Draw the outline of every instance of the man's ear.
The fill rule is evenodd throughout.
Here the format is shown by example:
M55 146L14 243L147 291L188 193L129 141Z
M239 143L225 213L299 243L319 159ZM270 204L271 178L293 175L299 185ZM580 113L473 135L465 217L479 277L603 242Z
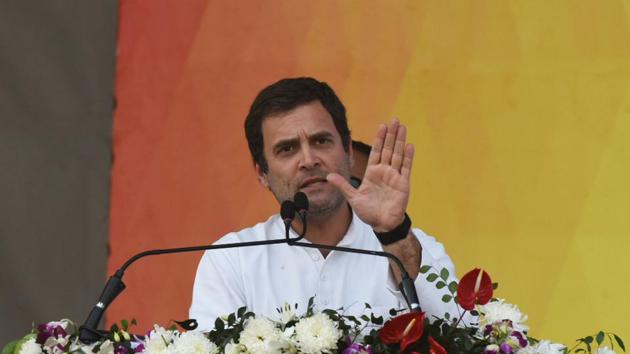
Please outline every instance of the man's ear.
M269 188L269 184L268 182L266 173L263 170L261 166L257 163L255 165L255 169L257 177L258 180L261 185L266 188Z
M350 168L352 168L353 167L355 163L354 159L353 154L352 140L351 139L348 148L348 152L350 163Z

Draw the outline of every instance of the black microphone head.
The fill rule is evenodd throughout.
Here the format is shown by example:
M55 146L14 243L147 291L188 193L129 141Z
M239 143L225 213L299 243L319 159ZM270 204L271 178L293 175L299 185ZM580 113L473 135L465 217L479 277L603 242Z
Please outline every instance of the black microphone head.
M309 203L306 194L300 191L301 192L297 192L294 196L294 199L295 207L299 213L300 212L307 211L309 207Z
M295 203L289 200L285 200L281 205L281 209L280 213L281 217L285 223L290 222L294 219L295 215L296 208Z

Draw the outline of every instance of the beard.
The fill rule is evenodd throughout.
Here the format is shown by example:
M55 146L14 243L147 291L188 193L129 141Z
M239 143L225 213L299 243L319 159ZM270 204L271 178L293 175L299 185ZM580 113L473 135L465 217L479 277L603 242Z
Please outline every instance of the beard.
M266 174L270 190L278 202L281 203L286 200L293 200L294 195L299 191L303 192L307 195L309 203L308 215L310 219L322 220L335 213L339 208L344 206L346 200L341 191L326 182L317 183L317 187L302 187L304 181L313 178L318 178L324 180L329 172L316 168L299 174L294 180L287 181L270 173ZM350 175L350 159L349 157L340 164L335 172L339 174L349 181Z

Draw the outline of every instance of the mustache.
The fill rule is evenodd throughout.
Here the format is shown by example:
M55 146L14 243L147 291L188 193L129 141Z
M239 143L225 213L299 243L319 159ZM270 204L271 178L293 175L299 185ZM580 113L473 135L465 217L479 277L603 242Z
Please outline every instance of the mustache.
M310 179L319 178L326 180L326 176L328 175L328 172L324 171L318 170L316 171L310 171L306 174L300 177L297 185L301 187L304 183L304 182Z

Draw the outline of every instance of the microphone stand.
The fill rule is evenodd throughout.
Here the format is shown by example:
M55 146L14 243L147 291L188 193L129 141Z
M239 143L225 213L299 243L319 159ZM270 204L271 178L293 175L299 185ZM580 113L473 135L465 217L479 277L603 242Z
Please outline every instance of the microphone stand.
M148 256L166 254L180 253L219 249L279 244L288 243L289 237L289 228L285 228L285 239L280 239L221 244L217 245L209 245L177 248L148 250L135 255L125 262L122 267L115 272L108 280L96 304L92 309L84 323L79 329L79 339L84 343L90 343L107 336L107 332L96 329L105 311L112 301L125 289L125 285L122 280L125 270L133 263L139 259Z
M323 249L332 250L349 253L354 253L385 257L393 261L397 266L401 273L401 283L399 284L399 288L411 312L421 312L422 310L420 306L417 293L414 282L409 275L399 258L389 252L368 250L352 248L340 246L334 246L312 243L298 242L305 236L307 227L306 214L306 210L302 209L298 214L302 222L303 229L299 236L295 238L290 238L288 237L290 225L287 224L285 231L287 242L290 246L299 246L309 248Z
M386 257L393 260L401 271L402 280L400 285L400 289L411 311L421 311L413 281L398 258L392 254L386 252L365 250L300 242L306 234L306 209L297 212L302 221L303 227L302 233L297 238L290 238L289 233L291 223L283 217L285 224L285 239L280 239L232 243L176 248L148 250L137 254L126 261L108 280L95 306L93 307L83 325L79 327L79 339L84 343L90 343L107 336L108 332L96 329L106 309L111 303L125 288L122 278L127 268L133 263L141 258L154 255L181 253L208 250L258 246L264 245L283 244L313 248L335 250L342 252L365 254Z

